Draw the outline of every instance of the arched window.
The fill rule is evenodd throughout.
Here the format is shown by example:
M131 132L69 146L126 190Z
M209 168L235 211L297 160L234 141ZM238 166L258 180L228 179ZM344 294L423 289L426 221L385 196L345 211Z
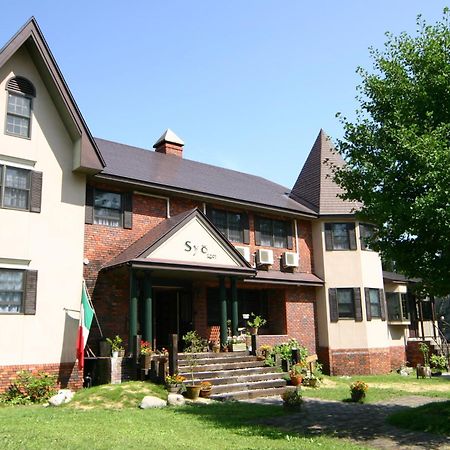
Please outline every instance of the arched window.
M32 83L25 78L18 76L9 79L6 85L6 89L8 92L7 115L6 126L6 133L17 136L28 138L30 137L30 133L32 102L32 98L36 96L35 89Z

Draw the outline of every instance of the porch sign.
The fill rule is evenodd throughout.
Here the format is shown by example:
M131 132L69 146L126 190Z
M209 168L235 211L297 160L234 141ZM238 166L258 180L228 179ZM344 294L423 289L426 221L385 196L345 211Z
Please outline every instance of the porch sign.
M80 314L80 321L78 333L77 346L77 354L78 364L79 370L82 370L84 366L84 352L94 314L93 308L91 307L87 291L84 281L83 280L82 289L81 303Z

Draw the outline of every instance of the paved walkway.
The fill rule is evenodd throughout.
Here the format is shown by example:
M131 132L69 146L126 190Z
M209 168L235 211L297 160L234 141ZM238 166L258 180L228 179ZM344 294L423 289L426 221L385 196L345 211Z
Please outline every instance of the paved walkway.
M429 433L409 431L392 426L385 422L386 417L392 413L406 407L416 407L427 403L447 400L418 396L411 396L370 404L361 404L330 401L315 399L305 399L300 411L287 416L265 419L262 423L282 429L286 431L304 434L325 434L338 437L345 437L357 443L370 447L380 449L406 449L410 450L427 449L450 449L450 438ZM281 397L258 398L250 402L272 404L281 404Z

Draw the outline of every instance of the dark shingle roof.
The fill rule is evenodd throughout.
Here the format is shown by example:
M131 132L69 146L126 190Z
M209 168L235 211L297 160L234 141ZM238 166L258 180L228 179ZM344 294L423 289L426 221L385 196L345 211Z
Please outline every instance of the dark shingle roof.
M325 132L321 129L291 193L291 197L308 206L314 211L320 215L329 215L352 214L361 207L359 203L347 201L337 197L344 192L333 180L333 175L331 165L340 167L345 164L341 156L337 153Z
M288 196L291 191L287 188L260 177L232 170L222 168L178 157L159 153L97 138L96 142L106 163L106 167L100 174L151 184L152 186L179 189L185 191L238 201L315 216L314 211Z

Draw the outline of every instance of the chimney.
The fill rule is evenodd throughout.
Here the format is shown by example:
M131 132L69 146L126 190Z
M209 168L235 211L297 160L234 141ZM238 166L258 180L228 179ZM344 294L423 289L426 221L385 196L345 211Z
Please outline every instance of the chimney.
M163 134L157 141L153 146L156 152L178 156L178 157L182 158L182 155L184 143L171 129L167 129Z

